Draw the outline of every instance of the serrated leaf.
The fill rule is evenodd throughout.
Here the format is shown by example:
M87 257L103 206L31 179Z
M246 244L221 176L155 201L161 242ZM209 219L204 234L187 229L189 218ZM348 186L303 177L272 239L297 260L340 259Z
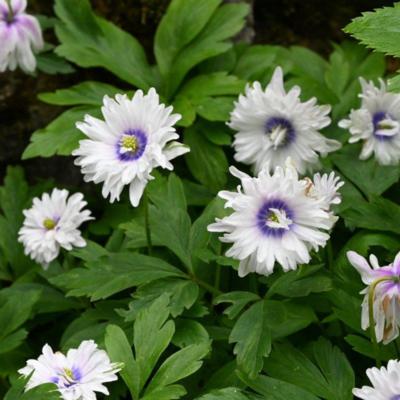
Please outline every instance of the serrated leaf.
M366 46L387 54L399 57L400 55L400 48L398 42L398 22L400 18L400 8L398 4L395 4L394 7L386 7L378 9L372 12L364 12L361 17L356 18L344 28L344 31L350 34Z

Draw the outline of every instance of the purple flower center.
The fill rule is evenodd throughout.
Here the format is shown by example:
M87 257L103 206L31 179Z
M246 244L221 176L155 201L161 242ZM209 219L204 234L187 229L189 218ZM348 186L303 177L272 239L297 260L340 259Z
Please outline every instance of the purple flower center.
M381 141L388 141L392 140L393 136L397 134L399 129L399 123L387 113L383 111L378 111L373 115L372 120L374 131L374 137Z
M60 387L64 388L68 388L75 385L75 384L79 383L82 378L82 374L79 368L75 367L71 367L73 368L71 369L66 368L62 370L58 376L51 378L51 382L56 384Z
M117 152L118 158L122 161L133 161L139 159L143 154L147 145L148 140L146 134L142 130L138 129L131 129L124 132L117 144Z
M294 214L290 207L281 199L270 199L265 201L259 210L256 217L258 229L266 236L270 236L278 238L283 236L287 232L288 232L293 224L293 220Z
M270 117L265 124L265 131L268 136L273 143L275 148L282 147L286 146L295 140L296 135L295 130L291 122L285 118L281 117Z
M389 400L400 400L400 394L399 394L397 395L396 395L390 398L392 399Z

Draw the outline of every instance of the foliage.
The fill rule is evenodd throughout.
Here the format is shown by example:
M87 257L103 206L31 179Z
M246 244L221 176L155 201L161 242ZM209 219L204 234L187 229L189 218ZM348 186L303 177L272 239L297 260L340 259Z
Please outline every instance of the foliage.
M147 215L143 204L133 211L126 196L115 206L85 186L81 188L97 218L83 229L88 246L64 253L45 270L26 257L17 239L25 208L29 207L33 197L54 186L53 182L26 183L22 167L9 167L0 192L0 327L0 396L6 400L56 398L53 386L42 386L23 394L25 382L15 373L30 358L35 357L46 342L65 350L91 338L107 351L112 361L123 363L120 382L110 385L111 399L160 400L185 399L212 400L270 400L297 399L351 400L354 384L376 353L360 325L361 283L358 275L348 263L345 254L350 248L365 255L378 249L383 261L392 260L400 245L398 193L399 166L379 166L375 160L360 161L358 146L347 144L348 133L336 127L338 121L359 105L359 76L375 81L385 75L385 57L349 40L334 46L328 60L307 48L238 43L233 39L244 25L249 6L241 3L223 4L222 0L173 0L157 28L152 55L147 55L138 40L113 23L96 15L88 0L55 0L55 18L41 18L42 26L54 27L59 43L54 52L38 55L39 68L48 73L67 73L85 68L99 68L116 77L111 83L89 80L39 96L40 101L64 108L54 122L33 133L22 158L69 156L83 136L74 124L87 114L100 117L103 97L153 87L182 117L178 130L191 151L175 167L175 173L156 173L146 189L150 204ZM232 131L225 125L235 101L249 83L258 80L265 87L277 65L283 66L287 89L299 84L305 101L314 95L320 104L331 104L333 124L322 133L343 143L343 148L324 159L322 169L338 171L346 183L336 213L340 218L327 247L314 255L310 264L286 273L279 270L267 278L255 274L239 280L236 261L224 256L225 246L206 230L209 224L227 213L216 193L237 184L228 178L228 166L234 163L231 149ZM397 33L400 6L368 12L356 19L345 29L367 46L394 56L400 55ZM382 360L398 358L395 344L379 348ZM146 219L151 229L152 251L147 248ZM400 88L398 76L391 81L394 89Z

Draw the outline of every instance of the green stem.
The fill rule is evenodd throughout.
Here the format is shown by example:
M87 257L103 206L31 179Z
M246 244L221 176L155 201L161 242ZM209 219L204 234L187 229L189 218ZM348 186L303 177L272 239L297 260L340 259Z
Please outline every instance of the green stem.
M374 311L374 306L375 290L378 284L384 281L392 280L387 277L381 277L383 278L376 279L371 285L368 292L368 304L369 320L370 330L371 342L374 348L377 366L378 368L381 367L381 361L379 352L379 348L376 336L375 328Z
M219 291L221 276L221 267L222 266L218 265L216 266L215 279L214 285L215 289Z
M152 247L151 232L149 218L149 203L148 196L146 190L145 190L143 194L144 214L145 223L145 227L147 243L148 251L148 255L152 255Z
M216 296L223 294L223 292L211 285L192 274L189 274L188 277L195 282L200 286L207 290L209 292Z
M7 22L9 22L9 23L13 21L14 17L14 12L12 8L11 1L12 0L6 0L6 4L8 5L9 13L7 17Z
M330 241L328 241L327 246L327 253L328 263L328 267L330 271L333 271L333 254L332 245Z

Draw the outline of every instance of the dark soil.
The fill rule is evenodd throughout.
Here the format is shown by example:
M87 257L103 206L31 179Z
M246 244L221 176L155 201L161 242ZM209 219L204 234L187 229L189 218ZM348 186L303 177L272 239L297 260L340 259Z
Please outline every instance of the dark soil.
M333 2L325 0L248 0L253 3L254 17L255 43L307 46L325 56L331 51L331 41L339 42L346 37L341 29L354 17L365 11L385 5L391 5L392 1L374 0L337 0ZM75 74L52 76L41 74L34 76L28 76L18 71L0 74L0 176L4 176L7 165L20 164L21 154L29 142L29 138L32 132L45 126L62 110L58 107L52 107L37 100L38 93L69 86L85 79L101 80L110 78L105 72L94 70L78 70ZM152 60L152 41L156 27L170 0L92 0L92 4L98 13L133 34L141 42ZM67 185L81 181L79 170L73 166L71 158L65 157L54 157L50 159L34 159L23 162L28 178L32 181L52 177L61 185ZM52 15L52 0L29 0L29 12L48 15Z

